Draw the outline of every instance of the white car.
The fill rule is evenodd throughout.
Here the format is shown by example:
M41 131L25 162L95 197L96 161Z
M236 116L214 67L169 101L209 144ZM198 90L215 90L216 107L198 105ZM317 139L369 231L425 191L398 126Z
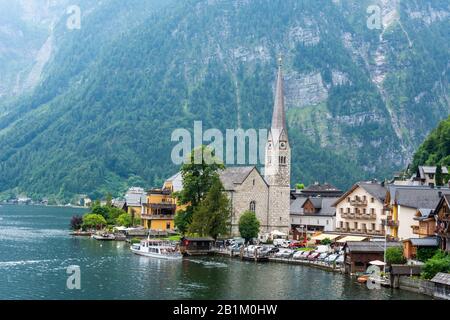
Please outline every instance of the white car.
M280 258L289 258L294 254L294 250L286 249L280 249L280 251L276 253L275 252L275 257Z
M300 251L298 251L294 253L293 258L294 259L298 260L302 258L301 257L304 252Z
M331 263L335 261L339 256L338 254L332 254L330 255L324 259L324 262Z
M290 241L289 241L285 239L274 239L273 241L273 245L278 246L284 247L289 245Z
M338 255L340 256L336 259L336 263L339 264L343 264L344 262L344 255Z

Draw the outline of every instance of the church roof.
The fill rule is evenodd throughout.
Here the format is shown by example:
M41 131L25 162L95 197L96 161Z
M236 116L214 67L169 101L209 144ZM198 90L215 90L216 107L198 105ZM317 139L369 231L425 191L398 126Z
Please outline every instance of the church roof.
M275 94L275 98L271 130L276 132L278 130L280 136L283 130L287 136L286 122L285 107L284 100L283 77L282 71L281 58L280 59L276 87Z
M230 167L225 169L220 172L219 176L222 183L226 191L231 191L235 190L236 185L242 184L251 172L253 170L257 168L254 166L243 166L241 167Z

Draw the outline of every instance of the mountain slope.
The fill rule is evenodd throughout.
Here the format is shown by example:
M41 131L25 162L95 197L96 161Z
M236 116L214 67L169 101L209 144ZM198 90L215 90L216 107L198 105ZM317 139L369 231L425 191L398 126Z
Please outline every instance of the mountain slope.
M55 27L55 51L44 71L43 79L32 95L10 105L0 117L0 191L23 191L35 196L54 194L60 198L69 198L76 193L88 193L96 197L108 191L118 192L132 184L153 185L178 169L170 160L172 130L179 128L193 129L193 120L202 120L205 128L267 128L270 123L277 55L282 52L284 60L288 122L293 150L293 182L329 181L343 188L359 179L385 176L405 165L417 145L435 124L449 113L448 91L450 51L448 41L450 8L447 1L378 2L384 12L399 14L400 19L391 18L382 30L371 30L366 27L366 8L374 1L346 1L248 0L163 2L111 1L87 2L91 9L83 14L83 25L80 31L66 31L63 19Z

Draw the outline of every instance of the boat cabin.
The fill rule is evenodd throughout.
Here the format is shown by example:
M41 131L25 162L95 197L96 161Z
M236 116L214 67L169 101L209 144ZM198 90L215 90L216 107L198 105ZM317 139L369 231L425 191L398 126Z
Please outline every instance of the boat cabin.
M213 247L214 239L210 237L185 237L181 239L180 249L181 253L189 255L202 255L209 254Z

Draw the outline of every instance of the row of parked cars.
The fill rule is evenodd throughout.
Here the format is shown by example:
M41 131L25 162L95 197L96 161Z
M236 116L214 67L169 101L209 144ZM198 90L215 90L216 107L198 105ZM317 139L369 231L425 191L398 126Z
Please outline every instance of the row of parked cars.
M319 261L329 263L333 263L342 264L344 261L344 256L342 252L337 253L319 250L303 251L297 251L283 248L274 254L274 257L278 258L293 259L297 260L314 261Z

